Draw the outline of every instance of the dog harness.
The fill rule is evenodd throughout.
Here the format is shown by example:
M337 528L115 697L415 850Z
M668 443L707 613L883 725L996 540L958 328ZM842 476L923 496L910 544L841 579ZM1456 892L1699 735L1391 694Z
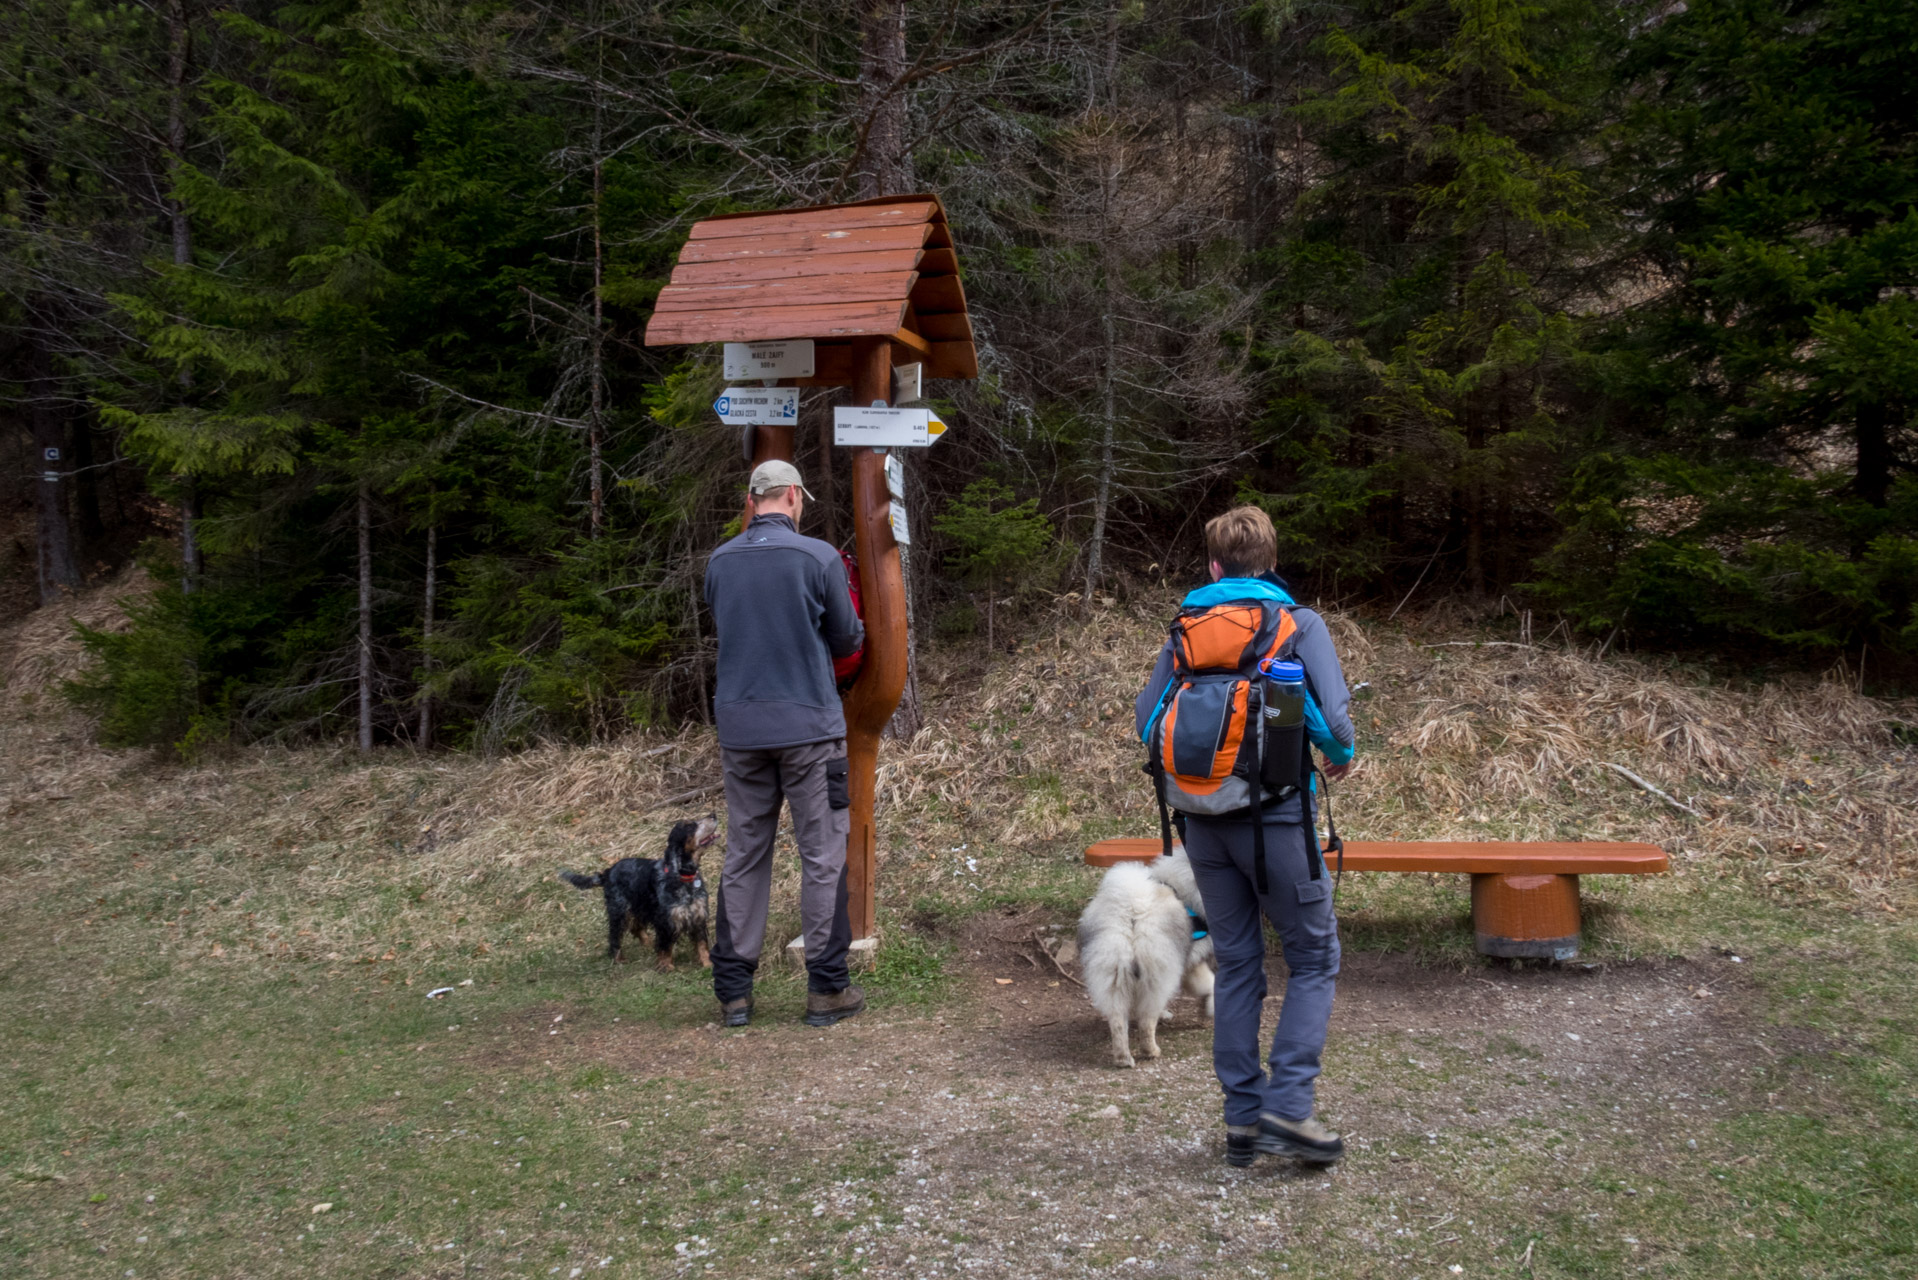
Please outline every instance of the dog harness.
M1193 941L1197 941L1208 936L1208 926L1206 920L1192 911L1191 907L1186 907L1187 913L1190 919Z

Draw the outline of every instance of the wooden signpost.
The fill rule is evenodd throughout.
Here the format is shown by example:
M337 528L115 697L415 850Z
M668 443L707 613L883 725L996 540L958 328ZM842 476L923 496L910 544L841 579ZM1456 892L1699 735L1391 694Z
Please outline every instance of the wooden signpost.
M729 359L728 374L805 386L849 386L852 407L886 407L892 403L894 366L919 364L923 378L977 378L977 358L954 248L942 205L935 195L907 195L848 204L719 216L694 225L645 333L648 346L709 342L750 343L811 339L811 376L777 377L782 362L799 356L768 346ZM852 451L852 515L866 630L865 665L844 701L852 804L848 856L849 915L854 938L874 937L875 785L879 736L899 702L907 672L906 601L887 475L888 449L848 443ZM752 463L795 458L794 425L753 425ZM918 410L916 444L938 439L924 410Z

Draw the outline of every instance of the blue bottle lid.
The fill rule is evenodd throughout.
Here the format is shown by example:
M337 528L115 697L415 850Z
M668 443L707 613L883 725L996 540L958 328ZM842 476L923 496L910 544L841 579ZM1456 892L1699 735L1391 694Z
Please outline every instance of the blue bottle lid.
M1274 683L1302 683L1304 679L1303 665L1299 662L1273 659L1263 659L1260 664L1260 670Z

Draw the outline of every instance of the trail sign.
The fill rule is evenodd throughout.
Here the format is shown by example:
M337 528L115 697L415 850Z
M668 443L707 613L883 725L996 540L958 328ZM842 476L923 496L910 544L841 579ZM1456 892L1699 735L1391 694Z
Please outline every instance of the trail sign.
M920 400L923 395L923 363L916 362L893 367L893 390L892 403L896 405L908 404Z
M748 388L730 387L714 403L713 408L722 421L729 425L793 425L797 422L799 387Z
M906 509L901 501L895 499L890 502L889 516L892 532L896 542L903 546L909 546L911 542Z
M885 471L890 495L895 499L903 501L906 495L903 462L900 455L893 453L886 456Z
M808 339L790 339L775 341L747 342L728 342L724 344L723 375L728 379L804 378L814 376L816 368L814 340Z
M835 408L834 443L841 446L864 446L878 448L909 447L927 447L937 441L948 428L931 410L920 408L890 408L848 406Z
M951 228L940 200L932 194L894 194L848 204L721 214L693 226L646 325L646 345L725 344L726 381L737 388L763 382L848 387L847 405L879 406L836 421L835 440L849 448L852 529L867 634L864 667L844 698L849 809L846 845L847 912L855 939L874 939L878 832L875 803L879 742L906 685L909 661L902 541L911 536L901 511L896 526L885 466L894 447L927 447L943 434L944 424L922 408L909 416L893 410L915 392L909 374L894 380L893 369L918 361L922 379L978 378L977 350ZM747 434L745 466L794 458L799 451L797 424L790 422L732 427Z

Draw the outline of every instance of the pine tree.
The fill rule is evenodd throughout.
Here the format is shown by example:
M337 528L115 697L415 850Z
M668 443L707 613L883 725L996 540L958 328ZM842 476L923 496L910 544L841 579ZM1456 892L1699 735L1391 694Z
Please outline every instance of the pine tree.
M522 302L519 285L543 283L539 264L548 226L513 191L538 189L544 122L503 113L500 96L465 77L439 78L352 28L350 3L300 10L287 28L228 14L225 29L259 58L258 76L217 81L205 114L226 155L219 171L181 165L176 189L206 254L163 270L156 288L119 297L167 378L193 389L173 405L115 407L108 414L154 471L187 478L208 508L197 532L207 554L210 595L271 601L281 635L222 636L211 648L227 653L202 679L244 693L234 713L266 726L351 724L362 750L406 723L403 646L418 592L394 590L395 576L415 573L411 550L385 545L407 492L443 469L459 425L437 420L427 392L454 380L490 393L524 394L531 348L501 334ZM216 598L194 617L204 626L224 626L236 613Z
M1391 561L1428 564L1444 555L1469 593L1483 597L1522 578L1552 509L1583 341L1578 310L1596 297L1595 247L1605 226L1603 207L1585 173L1594 160L1581 146L1597 115L1600 9L1584 0L1513 4L1489 0L1455 0L1367 12L1356 25L1332 25L1322 41L1333 68L1327 83L1294 109L1329 171L1300 201L1298 231L1276 250L1281 272L1268 301L1277 333L1266 355L1275 394L1264 419L1276 468L1252 489L1274 513L1291 563L1371 576Z
M998 480L981 477L950 502L935 523L937 530L957 548L947 559L948 566L958 572L972 591L986 593L987 649L995 646L994 622L996 598L1006 585L1027 570L1053 540L1051 521L1038 512L1036 498L1014 503L1014 492Z
M1904 69L1918 38L1918 5L1857 0L1703 0L1679 10L1650 6L1619 70L1631 103L1619 135L1618 162L1641 200L1643 276L1654 284L1618 332L1608 377L1620 429L1585 467L1555 571L1564 599L1595 626L1630 625L1647 638L1706 640L1738 635L1815 648L1918 644L1918 425L1918 306L1909 295L1918 281L1918 95Z

